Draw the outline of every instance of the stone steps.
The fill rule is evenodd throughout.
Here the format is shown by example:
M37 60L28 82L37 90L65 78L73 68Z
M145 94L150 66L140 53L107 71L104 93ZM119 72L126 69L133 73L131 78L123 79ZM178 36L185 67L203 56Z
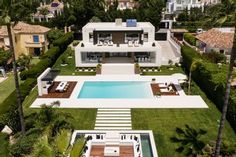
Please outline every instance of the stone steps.
M95 126L94 130L130 130L132 129L131 114L131 110L129 109L124 109L120 108L114 109L104 108L100 108L102 109L98 109L97 114Z

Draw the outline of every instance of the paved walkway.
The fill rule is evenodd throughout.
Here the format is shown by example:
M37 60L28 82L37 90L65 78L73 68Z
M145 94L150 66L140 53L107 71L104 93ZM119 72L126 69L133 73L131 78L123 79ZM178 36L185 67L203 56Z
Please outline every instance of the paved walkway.
M102 67L102 75L133 75L134 73L134 64L130 64L126 63L128 64L103 64Z
M132 130L131 117L131 111L130 109L104 108L99 108L97 112L97 114L95 126L95 130Z
M179 57L181 56L177 56L175 51L176 51L171 44L167 41L158 41L158 44L161 46L162 50L162 64L164 65L168 65L168 61L171 60L175 62L175 60Z

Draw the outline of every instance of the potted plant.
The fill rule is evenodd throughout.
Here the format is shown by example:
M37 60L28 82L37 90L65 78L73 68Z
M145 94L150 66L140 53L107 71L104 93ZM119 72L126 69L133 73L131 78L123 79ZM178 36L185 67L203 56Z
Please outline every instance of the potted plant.
M171 60L168 61L169 66L169 70L173 70L172 64L173 66L173 61Z
M96 70L96 74L101 74L101 69L102 65L101 64L97 64Z

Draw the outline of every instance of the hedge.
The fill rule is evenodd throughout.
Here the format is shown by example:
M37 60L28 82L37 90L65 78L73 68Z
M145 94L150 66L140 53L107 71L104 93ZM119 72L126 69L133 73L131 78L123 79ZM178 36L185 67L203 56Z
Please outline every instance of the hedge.
M53 42L53 45L56 46L60 47L61 50L62 48L63 52L67 47L73 40L74 39L73 32L70 32L66 34L65 35L58 39Z
M195 46L196 46L196 38L190 33L184 33L184 40L188 42L190 45Z
M42 56L42 60L29 70L26 70L20 73L20 76L22 80L26 80L21 84L20 83L20 88L22 96L22 100L21 101L23 102L25 98L30 92L37 82L37 76L41 74L44 70L55 63L57 59L64 51L65 50L60 48L56 46L50 49ZM0 105L0 124L6 124L10 126L14 131L18 131L20 130L19 117L17 109L17 97L16 90L14 90ZM66 38L62 37L64 39L69 39L63 44L65 47L72 41L71 37L73 37L70 32L68 36L68 34L64 35L67 36Z
M192 73L192 77L193 79L198 85L206 94L216 105L221 112L224 101L225 89L225 85L227 80L228 66L222 66L222 68L219 68L217 64L212 63L207 60L203 58L193 49L185 45L186 46L182 46L181 51L183 62L184 67L189 71L190 66L193 61L196 60L202 59L202 60L198 65L198 66ZM227 116L227 118L231 125L234 130L236 131L236 92L233 90L231 90L231 94L229 102L229 106Z
M56 61L59 56L65 51L67 46L73 41L73 34L74 33L70 32L61 37L53 42L54 47L50 48L47 52L42 55L41 60L40 62L29 70L24 70L24 71L20 73L20 76L21 80L25 80L27 78L36 78L48 67L52 66Z
M0 105L1 106L0 111L0 123L5 124L6 124L12 128L14 132L15 131L19 131L20 129L20 123L18 115L17 97L16 90L14 90ZM27 78L21 85L20 83L21 97L22 95L21 100L22 102L36 84L36 79L32 78Z

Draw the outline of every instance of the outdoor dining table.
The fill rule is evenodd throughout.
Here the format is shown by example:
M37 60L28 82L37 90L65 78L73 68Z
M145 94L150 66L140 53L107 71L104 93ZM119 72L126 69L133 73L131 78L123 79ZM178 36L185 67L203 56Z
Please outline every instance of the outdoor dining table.
M159 84L159 87L162 88L166 88L168 87L164 84Z
M67 82L65 81L61 81L63 82L60 82L56 88L56 91L63 92L67 84Z

